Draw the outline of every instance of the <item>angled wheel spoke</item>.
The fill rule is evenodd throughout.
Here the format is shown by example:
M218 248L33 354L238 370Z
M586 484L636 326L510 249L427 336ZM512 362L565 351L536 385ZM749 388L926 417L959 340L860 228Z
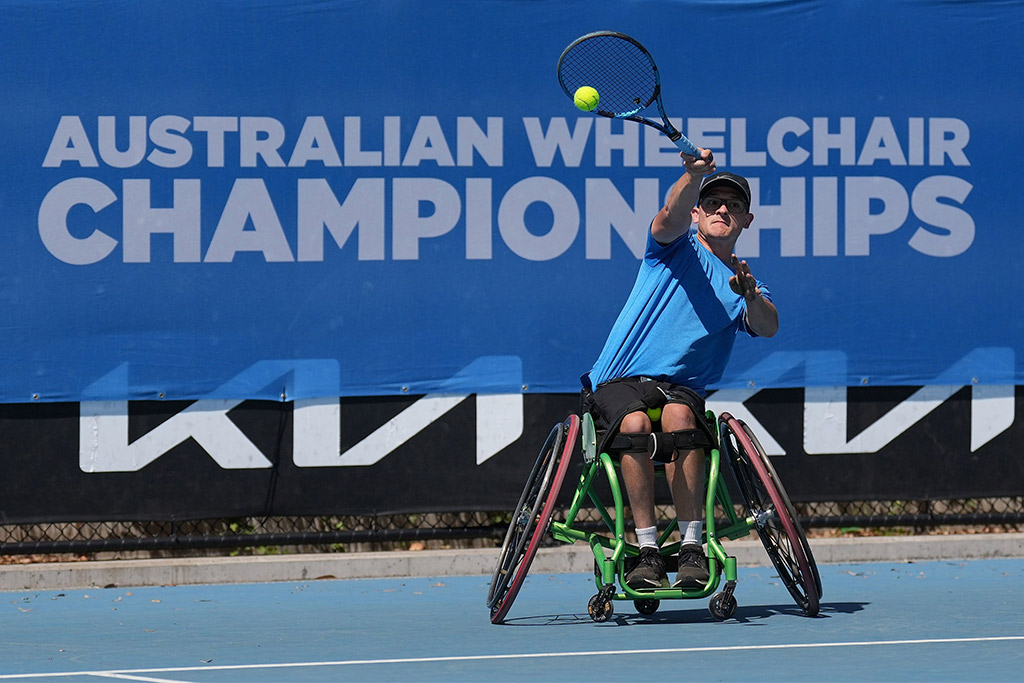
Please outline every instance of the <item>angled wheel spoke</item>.
M820 578L812 555L791 503L762 447L746 425L726 412L718 418L722 452L731 465L740 490L759 536L782 581L800 608L809 616L817 615L821 593Z
M518 503L514 510L492 578L487 600L492 624L502 622L524 581L533 558L550 525L556 500L567 469L579 431L579 418L574 415L553 428L543 446Z

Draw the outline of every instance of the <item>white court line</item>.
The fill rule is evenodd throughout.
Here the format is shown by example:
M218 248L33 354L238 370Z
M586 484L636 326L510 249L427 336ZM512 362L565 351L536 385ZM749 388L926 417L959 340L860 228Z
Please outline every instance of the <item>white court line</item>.
M148 677L136 675L130 675L126 673L108 672L94 672L86 675L126 680L137 681L145 683L187 683L176 679Z
M921 639L882 641L867 641L718 646L597 651L581 651L426 657L404 658L343 660L334 661L177 667L142 669L124 669L100 671L79 671L14 674L0 674L0 680L9 679L48 678L74 676L90 676L112 677L142 674L206 671L247 670L394 664L454 662L601 656L668 654L827 648L886 646L1024 641L1024 635L1009 636Z

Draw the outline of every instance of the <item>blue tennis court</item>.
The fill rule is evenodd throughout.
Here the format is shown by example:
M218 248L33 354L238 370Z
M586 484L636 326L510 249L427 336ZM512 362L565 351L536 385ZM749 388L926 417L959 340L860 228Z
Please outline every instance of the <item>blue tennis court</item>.
M585 612L595 586L587 574L531 574L503 626L490 625L484 604L490 577L483 576L128 588L1 593L0 679L184 681L588 680L630 676L643 669L645 678L662 679L683 675L709 680L1016 680L1024 668L1024 559L820 565L824 590L819 618L802 617L771 568L740 568L737 617L722 623L710 617L705 600L667 602L651 617L636 615L631 603L616 603L616 614L607 623L595 624Z

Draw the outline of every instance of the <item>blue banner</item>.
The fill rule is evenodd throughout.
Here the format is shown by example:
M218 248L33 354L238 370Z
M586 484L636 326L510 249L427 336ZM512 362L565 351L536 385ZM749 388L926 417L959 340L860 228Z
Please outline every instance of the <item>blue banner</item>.
M719 166L750 178L755 219L737 249L772 290L782 325L776 338L739 341L721 388L946 384L1023 385L1024 330L1014 284L1024 238L1009 205L1024 180L1016 154L1023 148L1019 92L1024 3L909 0L886 3L811 1L506 1L20 2L0 0L0 128L5 132L0 182L0 297L5 313L0 401L246 398L285 400L330 396L576 391L633 283L649 223L682 168L675 146L651 128L580 113L559 89L554 68L563 48L581 34L600 29L620 30L642 41L659 63L668 115L696 144L713 150Z

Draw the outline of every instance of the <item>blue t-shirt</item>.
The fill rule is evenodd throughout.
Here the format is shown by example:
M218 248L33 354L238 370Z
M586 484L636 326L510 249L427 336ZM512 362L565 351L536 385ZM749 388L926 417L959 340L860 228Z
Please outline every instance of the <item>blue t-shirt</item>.
M612 328L604 347L590 373L590 382L594 387L603 382L624 377L643 376L668 381L688 387L703 395L707 386L721 379L734 345L736 333L742 329L756 336L745 324L746 301L729 287L729 279L735 272L699 242L692 231L667 245L661 245L648 233L646 252L633 288ZM771 302L771 294L762 282L756 281L763 296Z

